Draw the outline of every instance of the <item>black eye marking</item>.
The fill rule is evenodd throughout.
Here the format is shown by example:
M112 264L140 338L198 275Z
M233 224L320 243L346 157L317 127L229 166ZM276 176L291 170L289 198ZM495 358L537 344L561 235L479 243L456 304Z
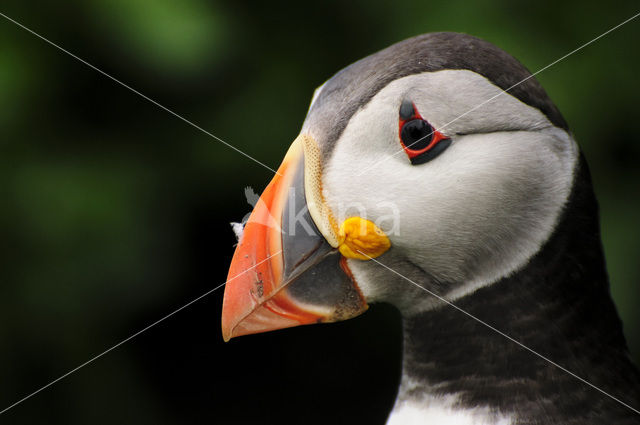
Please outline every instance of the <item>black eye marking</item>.
M415 111L414 106L412 102L408 100L404 100L401 104L399 114L400 112L400 119L403 120L407 121L411 119L415 115Z
M419 113L414 103L409 100L404 100L400 106L399 115L399 130L400 142L405 152L413 165L421 164L429 161L435 158L447 148L451 143L451 139L445 136L430 125Z

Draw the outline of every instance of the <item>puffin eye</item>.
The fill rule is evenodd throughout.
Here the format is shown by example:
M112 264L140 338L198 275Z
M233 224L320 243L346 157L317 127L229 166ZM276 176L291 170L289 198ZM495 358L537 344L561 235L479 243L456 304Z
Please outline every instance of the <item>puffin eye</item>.
M402 127L400 136L403 144L409 149L417 151L421 150L429 146L433 138L433 128L425 120L419 119L414 119L407 122Z
M399 133L401 145L413 165L425 163L435 158L447 148L452 141L437 131L425 120L420 115L412 101L404 100L400 106Z

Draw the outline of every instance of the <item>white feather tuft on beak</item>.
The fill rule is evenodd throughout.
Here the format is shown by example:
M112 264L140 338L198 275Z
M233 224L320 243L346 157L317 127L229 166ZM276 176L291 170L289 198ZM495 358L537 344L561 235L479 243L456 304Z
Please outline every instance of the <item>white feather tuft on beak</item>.
M244 230L245 222L240 223L236 222L231 222L230 224L238 242L239 242L243 234Z

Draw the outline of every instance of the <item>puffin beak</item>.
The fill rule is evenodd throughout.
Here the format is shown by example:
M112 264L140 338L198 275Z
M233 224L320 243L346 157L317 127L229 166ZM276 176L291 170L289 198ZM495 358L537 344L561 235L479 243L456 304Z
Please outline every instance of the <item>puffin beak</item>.
M365 311L368 307L349 270L345 259L336 248L332 247L322 235L311 216L305 196L305 164L303 143L300 136L292 145L273 179L262 194L245 226L231 263L224 295L222 314L222 333L225 341L237 336L263 332L307 324L344 320L358 315Z

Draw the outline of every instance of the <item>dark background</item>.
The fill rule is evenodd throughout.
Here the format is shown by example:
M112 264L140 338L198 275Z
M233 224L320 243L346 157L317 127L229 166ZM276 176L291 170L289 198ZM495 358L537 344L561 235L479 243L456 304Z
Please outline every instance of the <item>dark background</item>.
M249 210L242 190L248 185L260 192L271 178L270 172L0 17L0 235L3 247L0 272L0 410L224 281L235 240L228 223L242 218ZM638 12L636 1L591 5L581 1L520 3L511 1L384 2L208 2L201 0L95 0L59 2L4 0L1 11L274 168L301 127L313 90L342 67L401 39L428 31L451 30L478 35L509 51L534 72ZM0 416L0 423L21 424L244 424L383 423L392 404L399 373L400 319L391 307L375 306L360 318L337 324L299 328L222 342L220 327L221 289ZM639 67L640 17L537 76L566 117L590 164L601 205L604 242L614 295L635 360L640 358L640 266L640 213Z

